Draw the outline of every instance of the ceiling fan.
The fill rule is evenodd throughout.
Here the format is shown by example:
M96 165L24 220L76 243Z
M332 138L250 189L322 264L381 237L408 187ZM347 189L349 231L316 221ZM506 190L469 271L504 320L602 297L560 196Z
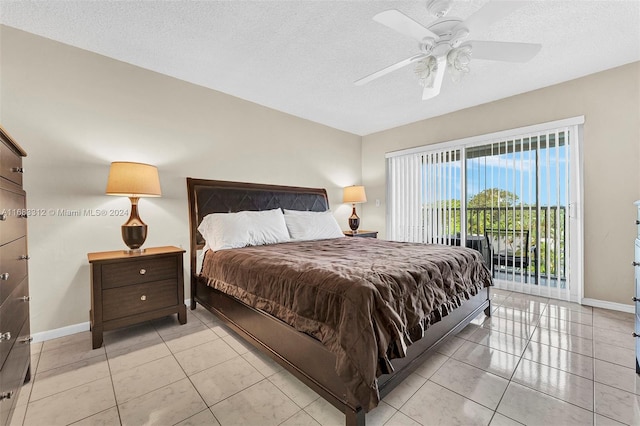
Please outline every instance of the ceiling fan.
M445 69L450 71L454 80L459 80L469 69L471 58L478 59L514 62L527 62L535 56L541 48L540 44L508 42L467 40L470 34L477 36L481 34L492 24L523 5L519 1L491 1L465 20L459 18L446 16L452 6L452 0L428 0L426 9L438 18L426 27L396 9L380 12L372 19L402 34L417 40L420 53L371 74L356 81L355 85L362 85L408 65L415 64L415 71L420 85L424 87L422 100L426 100L437 96L441 90Z

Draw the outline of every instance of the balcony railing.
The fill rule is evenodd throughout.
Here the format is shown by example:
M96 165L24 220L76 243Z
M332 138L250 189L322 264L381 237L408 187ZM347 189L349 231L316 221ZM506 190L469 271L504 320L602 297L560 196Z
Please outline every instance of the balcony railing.
M497 229L516 232L520 230L529 230L529 246L531 262L525 271L519 272L535 279L532 282L566 279L568 266L566 253L568 237L566 210L564 206L512 206L507 208L471 207L466 209L466 235L486 235L488 229ZM460 208L451 207L439 209L428 208L432 215L435 210L445 221L446 234L460 234L462 226Z

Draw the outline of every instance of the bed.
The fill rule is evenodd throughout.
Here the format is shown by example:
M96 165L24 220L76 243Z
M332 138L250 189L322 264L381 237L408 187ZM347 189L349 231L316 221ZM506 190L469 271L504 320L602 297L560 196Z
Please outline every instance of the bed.
M197 227L208 214L279 209L318 212L329 211L326 190L320 189L232 182L187 178L190 226L191 309L195 309L197 303L210 311L249 343L284 367L330 403L345 413L346 425L364 425L366 412L403 380L447 337L459 331L481 313L490 314L489 288L492 279L488 270L481 271L474 262L482 263L481 256L470 249L435 246L430 248L436 257L442 257L443 268L450 270L454 299L441 304L435 299L438 309L434 309L419 324L421 328L401 331L402 338L389 338L387 330L396 326L374 313L369 321L348 317L349 327L334 327L329 318L326 322L337 336L326 336L325 317L315 322L306 320L301 324L297 315L281 315L281 301L270 302L255 290L272 287L256 285L249 269L255 269L266 282L269 268L263 264L269 257L277 262L275 268L305 267L293 264L291 259L309 256L310 262L320 262L321 277L316 279L343 288L330 280L369 278L380 276L380 271L369 263L376 252L390 254L403 248L402 243L386 242L373 239L340 238L323 241L290 242L269 246L207 252L201 268L197 258L206 244ZM350 296L324 302L315 292L313 298L323 315L339 317L332 309L348 302L346 311L354 311L360 300ZM377 307L393 304L395 300L374 284L365 298ZM374 335L376 341L352 344L348 350L336 351L336 341L348 341L358 335ZM373 385L363 386L360 376L353 380L348 374L354 371L363 371L373 378ZM282 278L283 287L296 287L298 292L316 287L297 285L294 278ZM464 257L470 264L467 269L475 271L473 275L463 274L456 269ZM224 265L231 265L233 259L238 259L238 265L252 263L244 272L234 265L226 272ZM350 256L357 244L369 252L360 258ZM378 344L377 359L360 348ZM428 246L403 244L408 252L422 250ZM360 324L367 330L349 334L348 330ZM322 252L335 259L315 259ZM238 285L228 286L226 282L236 279ZM281 294L279 290L270 290L276 298ZM350 270L345 263L354 264L357 269ZM474 282L461 285L471 276ZM412 274L410 269L396 273ZM327 268L323 266L327 261L333 266ZM228 274L222 278L215 274Z

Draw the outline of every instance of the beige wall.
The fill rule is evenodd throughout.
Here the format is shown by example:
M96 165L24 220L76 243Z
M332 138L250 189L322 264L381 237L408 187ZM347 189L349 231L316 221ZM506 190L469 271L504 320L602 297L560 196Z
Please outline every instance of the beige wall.
M350 206L341 204L341 187L360 182L361 137L343 132L188 83L10 28L0 27L1 57L0 121L28 153L24 163L28 207L34 209L68 209L129 208L129 199L104 195L110 161L118 160L147 162L159 166L163 197L140 200L140 215L150 227L146 246L173 245L188 247L188 221L185 176L328 188L332 208L345 229ZM33 298L31 314L32 331L36 333L86 322L89 318L89 266L85 255L89 252L121 249L120 226L126 219L121 217L66 217L49 215L29 219L30 287Z
M585 274L584 297L629 305L634 292L632 267L635 211L632 203L640 198L640 62L628 65L553 86L363 137L362 154L362 179L370 202L363 206L363 228L383 231L385 227L385 153L406 148L442 142L581 115L585 116L583 153L584 165L584 268ZM380 208L375 206L375 199L381 200Z
M252 103L0 25L0 121L27 151L25 183L30 209L70 209L129 208L128 199L103 195L110 161L120 160L151 162L159 167L163 198L141 200L141 215L151 228L146 246L173 245L188 247L186 176L320 187L328 188L331 204L341 224L345 224L350 207L341 204L341 187L363 180L370 202L361 206L362 228L385 231L385 152L461 138L585 114L584 160L585 178L585 297L628 304L633 292L631 268L634 212L632 202L640 197L640 64L636 63L544 89L367 136L360 137L262 107ZM31 318L34 333L89 321L89 269L86 252L123 249L118 229L124 218L46 216L29 219L30 281L33 300Z

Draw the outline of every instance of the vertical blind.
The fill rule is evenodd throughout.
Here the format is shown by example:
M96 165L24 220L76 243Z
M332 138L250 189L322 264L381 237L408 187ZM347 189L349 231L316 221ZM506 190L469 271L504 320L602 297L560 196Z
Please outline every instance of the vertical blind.
M460 226L459 210L460 206L462 165L460 149L424 152L388 158L387 164L389 177L388 198L392 207L389 211L388 220L389 239L398 241L427 243L449 243L451 238L455 233L456 225Z
M568 298L570 267L570 209L572 196L570 140L576 141L577 126L561 126L519 133L513 132L509 135L498 134L418 148L387 155L387 236L390 240L424 243L452 244L453 237L458 244L472 238L476 240L485 238L493 256L486 256L498 287L559 298Z

